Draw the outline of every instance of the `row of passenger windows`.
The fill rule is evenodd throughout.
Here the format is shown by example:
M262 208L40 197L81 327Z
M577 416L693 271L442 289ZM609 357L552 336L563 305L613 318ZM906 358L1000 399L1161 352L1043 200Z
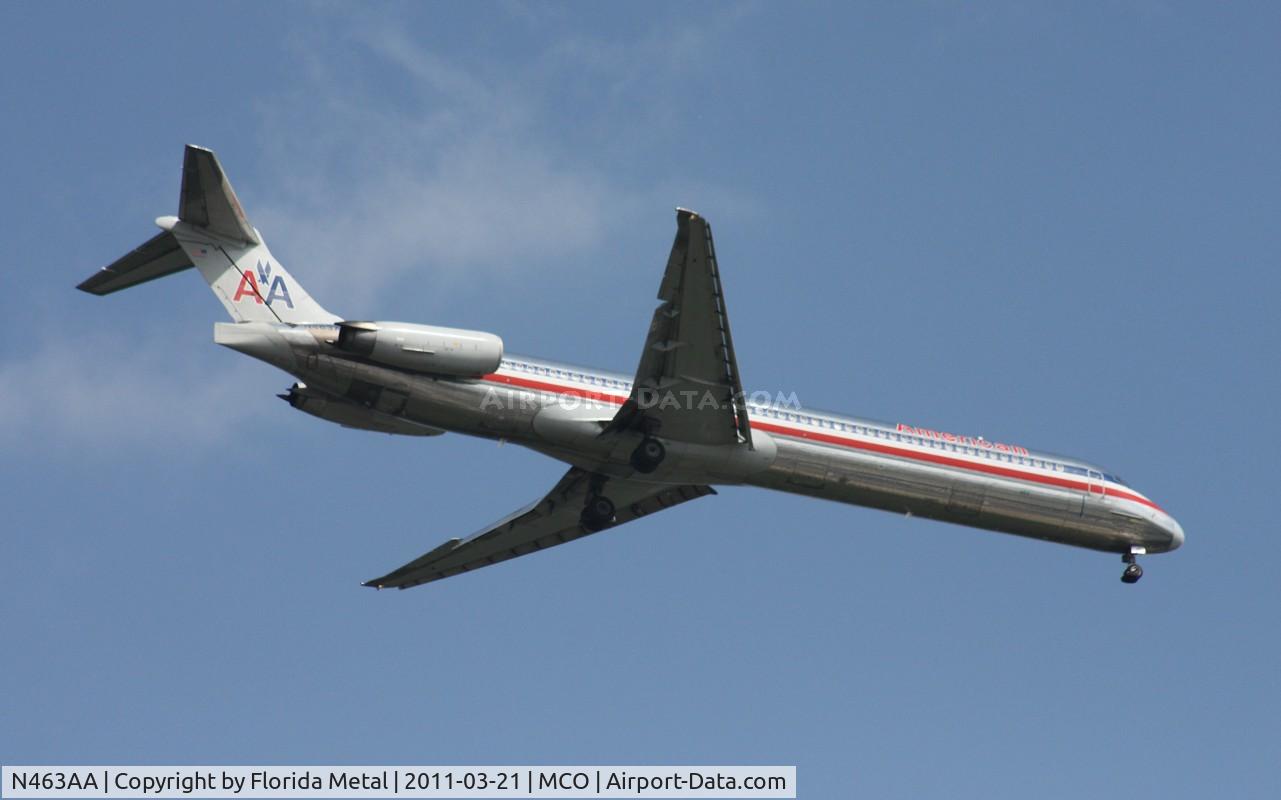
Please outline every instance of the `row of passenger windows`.
M751 406L750 415L770 418L874 438L904 443L994 460L1087 477L1089 472L1084 468L1001 451L975 447L841 421L821 418L765 406ZM554 367L517 361L504 361L503 366L514 370L606 388L630 391L631 383L627 381ZM1122 485L1128 485L1116 475L1102 474L1106 480Z
M827 419L766 407L752 407L751 412L756 415L884 440L916 445L933 449L969 455L982 458L1084 476L1088 474L1085 468L1062 464L1044 459L985 448L981 448L872 427L836 420ZM1117 476L1104 474L1104 478L1115 483L1126 485Z
M516 361L504 361L502 366L511 369L563 380L577 382L600 387L630 391L631 383L623 380L574 371L561 368L539 365Z

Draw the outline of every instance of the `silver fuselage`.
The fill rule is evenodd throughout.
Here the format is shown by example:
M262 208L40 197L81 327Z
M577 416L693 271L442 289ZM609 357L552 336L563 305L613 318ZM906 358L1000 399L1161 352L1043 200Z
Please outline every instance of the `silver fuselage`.
M1154 502L1097 465L983 439L799 408L787 403L748 401L752 449L667 443L668 457L656 472L637 475L627 459L640 434L601 435L603 427L631 393L630 377L509 354L496 372L477 378L452 378L418 374L352 358L332 346L333 325L295 326L254 323L217 326L215 341L280 367L315 389L356 402L381 416L454 432L517 443L582 468L614 477L657 482L751 485L1104 551L1127 553L1136 547L1159 553L1177 548L1184 541L1181 526Z

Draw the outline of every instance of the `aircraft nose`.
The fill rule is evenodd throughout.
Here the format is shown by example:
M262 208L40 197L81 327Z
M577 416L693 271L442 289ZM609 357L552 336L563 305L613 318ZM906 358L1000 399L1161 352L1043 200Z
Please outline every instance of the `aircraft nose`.
M1174 518L1167 515L1161 526L1170 537L1170 542L1168 550L1172 551L1179 548L1184 543L1185 537L1184 532L1181 526Z

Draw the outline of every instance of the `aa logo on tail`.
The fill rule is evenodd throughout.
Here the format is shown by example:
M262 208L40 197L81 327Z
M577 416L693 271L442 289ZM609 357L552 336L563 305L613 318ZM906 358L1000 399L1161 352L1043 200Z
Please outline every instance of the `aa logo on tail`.
M253 271L247 270L242 273L242 277L233 298L233 302L239 302L242 297L248 296L257 304L265 303L270 307L276 299L282 299L289 309L294 308L289 292L283 277L279 275L272 276L272 270L270 262L259 261L256 268L257 276ZM260 290L260 286L269 287L265 299Z

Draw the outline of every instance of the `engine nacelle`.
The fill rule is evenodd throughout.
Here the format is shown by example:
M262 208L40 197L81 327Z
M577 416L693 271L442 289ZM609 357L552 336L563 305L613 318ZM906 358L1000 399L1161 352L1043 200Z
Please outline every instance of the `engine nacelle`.
M345 427L399 435L430 436L444 434L443 430L379 411L311 388L301 383L295 383L287 392L277 395L294 408L321 419L339 424Z
M381 322L345 321L338 323L339 332L336 346L341 350L381 364L418 372L460 376L480 376L497 371L503 355L503 341L497 336L489 333L399 322Z

